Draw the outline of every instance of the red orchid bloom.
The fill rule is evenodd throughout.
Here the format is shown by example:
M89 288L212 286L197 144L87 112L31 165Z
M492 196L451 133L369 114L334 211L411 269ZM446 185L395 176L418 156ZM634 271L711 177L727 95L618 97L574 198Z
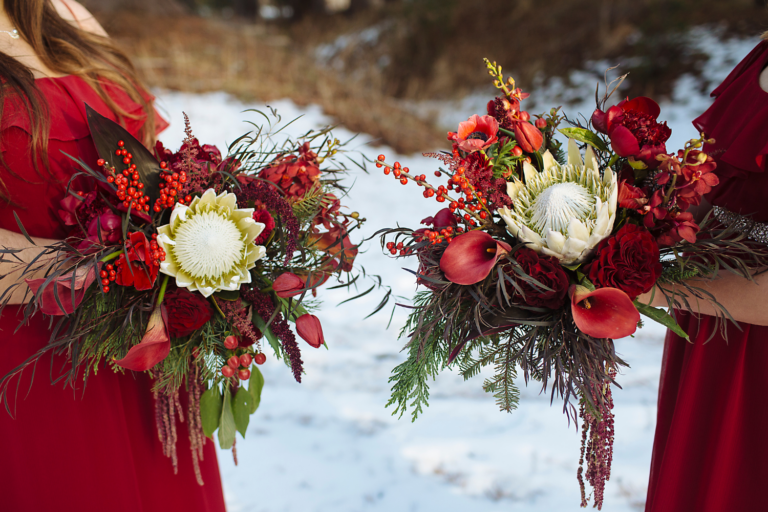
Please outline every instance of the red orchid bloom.
M168 319L166 308L161 305L153 310L148 322L147 329L140 343L132 347L125 357L114 362L119 366L123 368L139 372L149 370L168 356L171 346L168 328Z
M717 166L713 158L705 153L695 150L691 150L688 155L685 164L681 169L682 176L685 180L681 187L683 194L688 196L693 195L700 197L710 192L713 188L719 184L719 179L714 173ZM691 204L700 204L698 202Z
M126 263L125 253L121 253L116 262L115 265L117 271L116 284L123 286L133 286L139 291L149 290L153 286L159 271L159 266L155 265L149 242L143 232L134 232L129 234L129 239L126 243L126 250L129 261Z
M296 320L296 328L298 335L314 348L318 348L325 343L324 336L321 324L318 318L314 315L308 314L300 315Z
M618 204L620 208L625 208L637 210L642 209L649 201L643 190L627 183L628 182L624 180L619 183L618 192Z
M694 220L692 213L684 212L674 213L670 212L666 219L664 220L664 224L669 226L665 233L664 233L656 239L659 246L671 246L685 239L688 243L695 243L697 239L697 234L700 228Z
M443 254L440 261L440 268L444 273L447 280L462 285L471 285L483 280L489 275L499 258L511 251L511 247L504 242L495 240L487 233L483 231L472 231L460 235L453 239Z
M448 138L458 144L460 150L470 153L488 148L488 147L499 140L497 136L499 127L497 120L488 115L484 116L474 115L466 121L459 124L458 133L450 132Z
M69 272L54 279L43 289L38 300L42 313L55 316L61 316L71 314L81 304L87 290L95 280L96 274L94 266L86 268L82 267L73 272ZM24 280L35 295L48 278L30 279ZM74 289L74 298L72 292Z
M606 287L591 291L583 286L572 284L568 292L571 299L571 309L576 326L584 333L595 338L605 338L616 339L625 337L634 333L640 320L640 315L627 294L619 289Z
M337 263L341 265L342 270L348 272L352 270L353 263L358 253L358 247L352 243L345 226L337 225L327 232L321 233L317 233L310 235L310 245L314 248L318 250L327 252L333 260L337 260Z
M596 130L609 136L613 150L621 157L634 157L646 164L649 168L654 169L658 166L657 155L667 153L665 144L672 132L665 123L659 123L657 119L660 113L660 109L657 103L648 97L638 97L631 100L627 99L612 107L606 112L596 108L592 116L592 123Z
M644 215L644 225L647 229L652 230L656 226L656 222L665 219L669 211L661 206L664 200L664 198L662 190L656 190L647 203L640 209L637 211Z

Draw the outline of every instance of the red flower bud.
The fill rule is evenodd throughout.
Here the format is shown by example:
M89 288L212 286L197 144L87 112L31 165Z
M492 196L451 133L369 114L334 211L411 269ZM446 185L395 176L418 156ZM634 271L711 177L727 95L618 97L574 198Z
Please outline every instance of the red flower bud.
M531 153L538 151L543 143L543 136L540 130L528 122L519 121L515 123L514 128L515 137L519 146L526 152Z
M273 289L280 298L288 298L301 295L306 287L304 280L298 276L290 272L285 272L276 279L273 284Z
M318 318L314 315L308 314L304 314L296 319L296 328L298 335L313 347L318 348L325 343L324 337L321 324Z

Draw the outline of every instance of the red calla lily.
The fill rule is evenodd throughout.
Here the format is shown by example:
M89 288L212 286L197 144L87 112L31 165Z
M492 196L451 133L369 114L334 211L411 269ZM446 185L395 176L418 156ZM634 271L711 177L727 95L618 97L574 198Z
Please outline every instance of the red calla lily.
M469 285L477 283L487 277L500 257L510 252L511 248L508 244L494 239L487 233L483 231L472 231L455 237L443 254L440 261L440 267L449 281L462 285Z
M81 303L87 290L95 280L95 268L91 266L87 268L80 267L76 271L64 274L51 281L43 290L38 300L42 312L47 315L60 316L71 314ZM24 280L35 295L48 278ZM57 295L61 306L60 308L56 298ZM71 292L74 288L74 300ZM73 272L75 276L73 289Z
M322 327L320 321L315 315L307 314L299 316L296 320L296 328L298 335L314 348L318 348L325 343Z
M597 338L607 338L616 339L625 337L634 333L640 320L640 315L627 294L619 289L607 287L591 291L584 286L576 285L571 285L569 292L573 317L577 327L587 335Z
M116 361L117 365L129 370L138 371L145 371L150 369L163 360L168 356L171 347L170 338L167 326L168 322L167 312L165 307L161 305L153 310L148 323L146 332L140 343L132 347L124 358Z

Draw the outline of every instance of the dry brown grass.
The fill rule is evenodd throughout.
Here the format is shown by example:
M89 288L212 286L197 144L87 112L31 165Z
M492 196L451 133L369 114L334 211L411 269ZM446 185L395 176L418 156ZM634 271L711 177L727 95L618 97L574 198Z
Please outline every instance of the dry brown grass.
M112 36L131 57L142 76L150 86L192 92L225 91L243 100L268 101L287 97L301 105L316 103L340 124L355 132L364 132L402 153L408 154L434 148L444 143L444 136L434 126L402 109L395 100L382 97L381 92L349 86L335 74L317 67L303 50L294 45L279 27L239 24L195 17L153 18L127 13L118 16L101 17L102 21Z

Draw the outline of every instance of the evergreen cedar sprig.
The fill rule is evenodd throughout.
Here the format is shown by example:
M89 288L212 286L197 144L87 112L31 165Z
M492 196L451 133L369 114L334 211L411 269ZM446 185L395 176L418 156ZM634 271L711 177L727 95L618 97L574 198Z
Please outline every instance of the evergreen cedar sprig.
M241 288L241 295L243 299L252 304L255 311L265 322L273 318L270 328L275 335L279 338L290 363L294 377L297 382L301 383L301 376L303 372L303 363L301 357L301 353L295 337L288 323L280 312L275 315L275 306L271 298L257 289L249 289Z
M279 193L273 184L257 179L253 179L244 184L241 184L241 188L237 191L238 203L238 207L245 208L250 203L259 201L265 205L267 209L277 214L285 228L286 233L285 246L286 254L284 264L288 264L299 245L298 239L300 232L300 227L299 222L295 215L292 207Z

